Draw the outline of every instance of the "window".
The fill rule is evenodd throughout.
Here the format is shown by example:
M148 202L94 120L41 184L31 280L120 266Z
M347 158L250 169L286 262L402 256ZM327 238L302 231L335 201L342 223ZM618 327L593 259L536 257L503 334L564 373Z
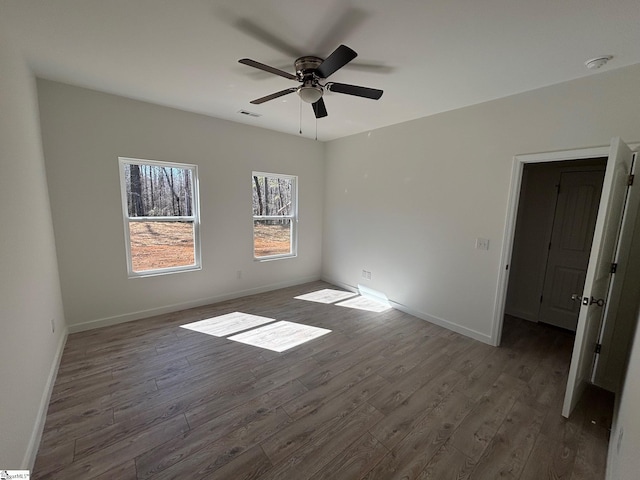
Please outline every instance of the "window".
M254 254L255 259L263 260L297 256L297 177L293 176L267 173L253 172L252 187Z
M119 160L128 272L130 277L137 277L200 269L199 215L197 166L191 165L125 158Z

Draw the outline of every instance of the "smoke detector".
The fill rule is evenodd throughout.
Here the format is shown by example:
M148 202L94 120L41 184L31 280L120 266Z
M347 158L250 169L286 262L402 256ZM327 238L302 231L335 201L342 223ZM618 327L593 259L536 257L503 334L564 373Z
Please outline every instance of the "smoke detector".
M589 69L598 69L605 65L608 61L609 61L614 57L611 55L604 55L606 56L602 56L590 59L585 62L585 66Z

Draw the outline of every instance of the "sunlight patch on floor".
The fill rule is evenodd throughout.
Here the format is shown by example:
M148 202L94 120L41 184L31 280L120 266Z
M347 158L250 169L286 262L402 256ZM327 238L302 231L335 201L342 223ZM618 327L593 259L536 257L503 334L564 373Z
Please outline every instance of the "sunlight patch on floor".
M329 289L323 289L317 291L295 297L295 299L310 301L321 303L329 304L337 302L354 296L358 294L352 292Z
M361 296L353 292L329 289L323 289L295 297L296 299L328 304L334 304L338 306L380 313L392 308L385 295L372 289L360 285L358 286Z
M360 296L335 304L338 306L352 308L356 309L369 311L378 313L383 312L392 308L388 303L381 302L381 300Z
M239 312L235 312L179 326L183 328L211 335L218 337L222 337L275 321L276 319Z
M331 330L285 321L280 321L275 323L254 329L228 338L230 340L278 352L282 352L331 332Z

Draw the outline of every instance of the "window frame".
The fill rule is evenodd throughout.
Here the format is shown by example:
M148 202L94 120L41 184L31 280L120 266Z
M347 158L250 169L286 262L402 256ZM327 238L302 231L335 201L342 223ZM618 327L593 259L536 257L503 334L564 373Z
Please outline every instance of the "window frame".
M202 269L201 256L200 229L200 207L199 184L198 165L190 164L125 157L118 157L118 164L120 181L121 199L124 227L127 270L128 278L142 278L191 271L197 271ZM126 186L125 168L127 164L131 164L188 170L191 170L192 206L193 216L162 216L140 217L129 217ZM140 221L185 222L191 222L193 226L194 246L194 264L172 267L159 268L138 272L133 270L133 263L131 253L131 240L129 224L133 222L142 222Z
M280 215L252 215L252 253L254 261L261 262L277 260L297 257L298 253L298 176L294 175L273 173L258 171L252 171L251 181L253 193L253 177L258 176L258 177L277 178L289 180L292 182L292 210L291 214L286 216ZM288 217L291 226L290 237L291 246L290 253L261 256L256 256L255 251L255 228L256 220L281 220ZM252 212L253 210L253 199L252 201Z

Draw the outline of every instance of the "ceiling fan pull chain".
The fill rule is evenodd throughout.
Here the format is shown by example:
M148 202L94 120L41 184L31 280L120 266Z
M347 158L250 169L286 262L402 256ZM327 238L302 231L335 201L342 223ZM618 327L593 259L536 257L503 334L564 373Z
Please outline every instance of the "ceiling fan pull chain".
M299 126L300 124L299 130L299 134L302 134L301 123L302 125L302 99L300 99L299 106L300 106L299 111Z
M318 126L318 120L316 116L315 121L315 139L317 142L318 138L317 136Z

